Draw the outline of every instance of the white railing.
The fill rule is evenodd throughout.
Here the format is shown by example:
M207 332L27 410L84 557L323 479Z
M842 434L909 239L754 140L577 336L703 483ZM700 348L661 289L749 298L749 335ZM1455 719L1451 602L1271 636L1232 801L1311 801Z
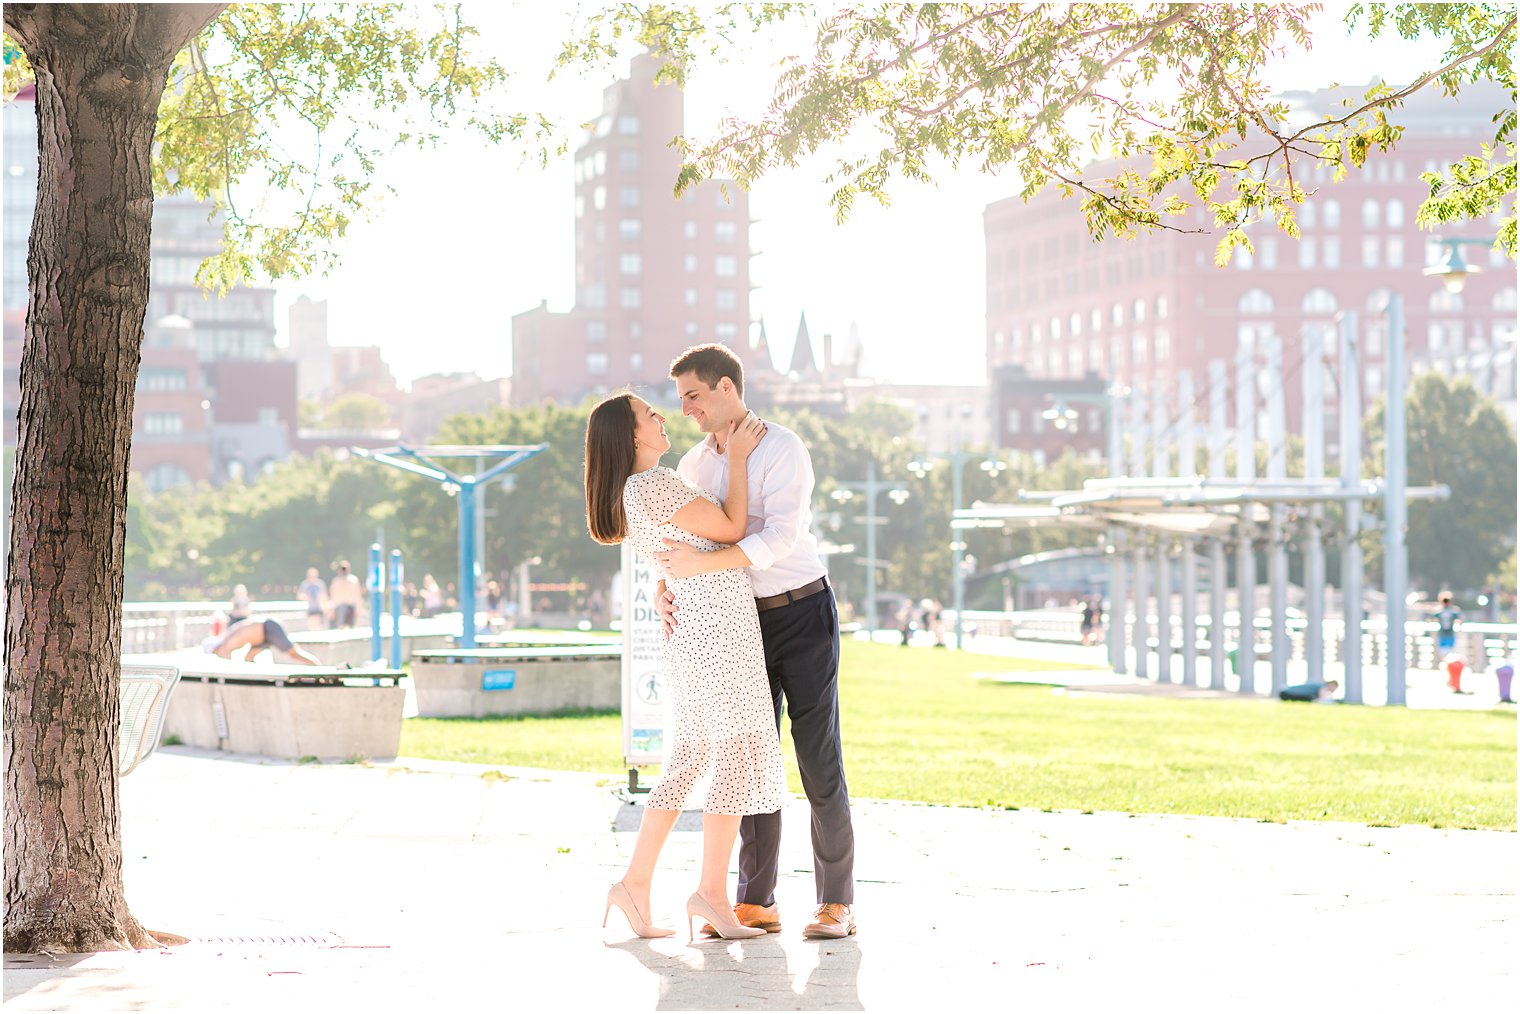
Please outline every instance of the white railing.
M197 646L211 635L216 614L226 612L227 604L222 602L160 602L156 603L125 603L123 607L122 651L133 654L169 651ZM253 613L285 622L296 622L296 629L300 629L306 617L306 602L297 600L266 601L260 600L253 603Z

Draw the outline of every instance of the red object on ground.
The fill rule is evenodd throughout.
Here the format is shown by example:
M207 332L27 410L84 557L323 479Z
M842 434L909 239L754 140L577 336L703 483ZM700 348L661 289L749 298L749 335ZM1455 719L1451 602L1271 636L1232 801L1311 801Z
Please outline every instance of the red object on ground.
M1455 692L1461 693L1461 679L1465 664L1461 658L1453 656L1448 658L1446 662L1446 667L1448 674L1448 687Z

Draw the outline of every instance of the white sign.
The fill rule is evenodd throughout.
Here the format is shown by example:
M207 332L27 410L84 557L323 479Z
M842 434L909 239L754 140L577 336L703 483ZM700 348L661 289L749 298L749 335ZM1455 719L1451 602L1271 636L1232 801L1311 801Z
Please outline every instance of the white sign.
M630 768L662 763L664 758L664 733L666 722L665 683L661 666L662 626L655 604L660 573L653 564L639 556L626 540L621 546L622 558L623 649L622 658L622 730L625 761Z

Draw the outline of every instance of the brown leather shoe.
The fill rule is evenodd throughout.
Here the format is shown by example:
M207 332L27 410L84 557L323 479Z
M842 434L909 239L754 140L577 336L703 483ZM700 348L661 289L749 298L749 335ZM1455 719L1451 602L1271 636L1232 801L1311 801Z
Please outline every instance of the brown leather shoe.
M813 921L803 931L804 938L813 939L842 939L857 932L856 922L850 905L838 903L825 903L818 907Z
M767 933L779 933L781 928L777 905L765 906L744 903L734 904L734 916L741 925L765 929ZM710 924L704 924L701 932L707 936L718 936L716 929Z

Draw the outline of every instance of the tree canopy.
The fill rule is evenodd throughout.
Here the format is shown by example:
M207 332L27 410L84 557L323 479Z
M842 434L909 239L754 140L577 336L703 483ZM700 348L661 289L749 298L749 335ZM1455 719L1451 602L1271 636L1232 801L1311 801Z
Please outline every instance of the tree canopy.
M841 8L820 19L811 53L790 57L780 67L774 100L756 120L728 119L712 138L680 140L685 160L677 188L722 176L745 186L780 166L794 167L820 150L842 148L831 176L833 208L842 221L860 196L887 203L893 180L933 181L943 164L1017 173L1025 200L1049 186L1078 198L1091 235L1099 239L1157 229L1190 230L1178 220L1193 207L1205 209L1222 231L1215 260L1224 265L1235 245L1251 246L1245 227L1268 218L1287 235L1298 236L1297 207L1314 194L1304 170L1310 163L1329 165L1338 179L1399 141L1398 111L1406 98L1429 87L1451 96L1473 81L1495 81L1509 93L1508 106L1496 109L1493 135L1437 173L1423 174L1431 192L1417 214L1421 226L1504 213L1496 244L1515 256L1515 83L1511 57L1517 18L1512 4L1356 4L1345 15L1345 26L1372 44L1386 35L1439 38L1446 45L1440 64L1401 86L1379 83L1348 100L1345 110L1316 122L1300 122L1263 73L1273 55L1313 46L1308 21L1320 4L931 4ZM712 9L622 5L589 18L586 36L565 46L561 62L603 61L631 40L671 57L661 74L680 82L700 59L722 55L734 34L807 14L804 4L722 5Z

